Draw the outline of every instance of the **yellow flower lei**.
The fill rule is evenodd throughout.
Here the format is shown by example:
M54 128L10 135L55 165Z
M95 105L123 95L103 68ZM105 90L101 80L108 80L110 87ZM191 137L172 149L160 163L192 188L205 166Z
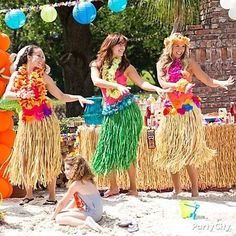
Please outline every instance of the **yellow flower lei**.
M105 60L104 64L102 68L102 78L107 81L115 83L117 83L116 79L115 78L115 74L117 70L118 69L121 62L121 57L117 58L114 58L112 62L112 64L110 67L108 60ZM116 99L120 97L121 95L120 91L117 89L107 89L106 95L109 97Z

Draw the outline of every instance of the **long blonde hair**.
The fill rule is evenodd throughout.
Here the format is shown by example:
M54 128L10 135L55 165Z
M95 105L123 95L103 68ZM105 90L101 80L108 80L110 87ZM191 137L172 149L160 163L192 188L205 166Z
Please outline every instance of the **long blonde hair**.
M169 68L173 61L172 55L173 47L174 44L180 42L185 44L185 51L181 59L184 71L185 69L186 71L189 65L190 51L189 53L190 43L190 39L186 37L179 33L175 33L173 34L172 34L164 40L164 44L165 46L161 55L158 62L159 62L159 65L163 72L164 73L165 73L164 70L168 71Z

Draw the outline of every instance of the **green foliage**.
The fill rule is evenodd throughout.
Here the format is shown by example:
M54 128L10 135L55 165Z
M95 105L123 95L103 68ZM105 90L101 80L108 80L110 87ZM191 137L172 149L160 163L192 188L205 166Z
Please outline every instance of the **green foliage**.
M144 70L148 71L156 81L156 72L155 65L158 58L162 51L164 38L170 34L172 28L172 24L176 16L182 15L185 20L185 24L197 22L199 17L199 0L142 0L138 1L134 0L129 0L126 10L120 13L114 13L109 10L107 6L107 0L103 0L104 4L100 9L94 22L91 26L91 31L93 38L93 54L94 58L103 40L109 33L116 32L122 33L129 38L127 54L130 61L136 67L140 73ZM27 13L27 22L21 29L15 30L11 30L6 27L4 20L5 14L0 14L0 31L7 33L10 37L12 42L10 52L16 52L22 47L28 44L33 43L42 47L46 55L47 61L52 70L52 77L56 80L59 87L63 89L63 83L61 69L58 65L57 62L63 50L63 38L61 25L59 19L52 23L47 23L42 20L39 12L31 11ZM39 0L27 1L23 0L19 2L11 1L0 1L0 9L22 7L26 5L41 5L51 2L48 0Z
M146 15L149 20L157 20L157 19L170 25L171 26L174 22L176 18L179 18L181 22L179 23L184 26L185 26L189 24L194 24L199 23L200 14L200 0L146 0L140 0L139 3L138 8L143 9L143 13Z
M57 81L57 85L61 88L63 88L63 84L61 68L57 65L57 61L63 49L62 30L58 16L55 22L47 23L42 20L40 16L40 12L36 11L29 11L26 15L27 19L26 24L21 28L17 30L12 30L7 27L4 21L5 13L0 13L0 32L4 32L10 37L11 41L11 47L9 51L10 53L19 51L23 47L30 44L35 44L41 47L44 51L47 60L47 64L51 66L51 75L53 79ZM49 3L49 1L35 0L33 1L20 1L20 4L15 3L15 1L4 1L0 2L0 10L5 9L15 8L22 7L26 5L34 6Z
M155 82L153 74L152 75L149 71L143 70L141 73L141 77L146 81L152 84L155 84Z
M82 117L71 117L67 118L63 118L61 121L60 119L60 127L61 133L65 133L63 134L70 133L75 133L77 129L77 127L83 123L84 123L84 121Z
M106 3L99 11L96 19L94 23L91 28L92 33L93 37L94 47L94 56L95 56L102 42L109 33L118 32L124 34L129 40L128 47L127 51L128 57L132 64L137 68L139 72L146 70L152 73L154 72L154 77L156 81L155 70L156 72L155 65L162 51L164 38L169 35L170 31L170 27L166 27L165 25L161 24L157 21L150 21L143 15L143 11L134 5L129 4L125 11L118 13L114 13L108 10Z

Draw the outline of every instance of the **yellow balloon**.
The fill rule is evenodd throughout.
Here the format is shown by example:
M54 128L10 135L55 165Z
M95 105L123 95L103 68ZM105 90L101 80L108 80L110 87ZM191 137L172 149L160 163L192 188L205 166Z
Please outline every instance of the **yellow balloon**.
M40 14L41 18L46 22L53 22L55 20L57 16L57 12L55 8L49 5L44 5L46 6L43 6Z

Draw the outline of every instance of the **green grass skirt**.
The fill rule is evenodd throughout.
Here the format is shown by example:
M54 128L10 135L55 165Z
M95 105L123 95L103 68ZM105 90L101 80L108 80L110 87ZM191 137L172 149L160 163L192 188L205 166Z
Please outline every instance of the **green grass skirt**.
M92 163L92 167L94 172L99 175L105 175L109 174L113 170L120 171L129 169L131 163L135 163L133 164L136 165L137 159L137 150L141 131L143 122L141 112L139 108L136 103L132 103L130 106L119 112L109 116L105 116L103 125L100 134L95 153L93 157Z

